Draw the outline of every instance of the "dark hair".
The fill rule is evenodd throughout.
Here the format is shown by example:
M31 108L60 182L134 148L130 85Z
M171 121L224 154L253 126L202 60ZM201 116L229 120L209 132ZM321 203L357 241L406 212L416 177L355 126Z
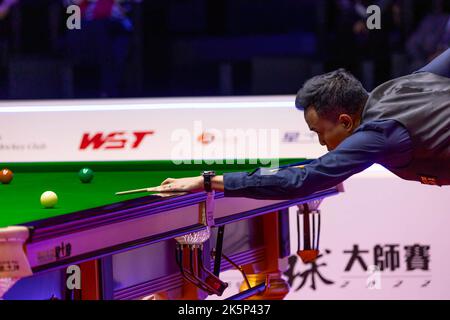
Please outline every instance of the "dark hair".
M320 117L326 118L332 121L336 121L338 116L343 113L355 115L363 109L369 95L360 82L350 73L343 69L339 69L328 73L316 76L306 81L301 89L297 93L295 104L296 108L305 111L310 107L314 107L315 110Z

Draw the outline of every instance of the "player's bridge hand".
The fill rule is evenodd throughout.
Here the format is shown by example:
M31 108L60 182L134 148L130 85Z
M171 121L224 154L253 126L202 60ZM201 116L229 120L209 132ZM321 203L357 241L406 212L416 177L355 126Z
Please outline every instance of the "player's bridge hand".
M196 192L203 191L203 179L202 175L197 177L192 177L175 179L173 178L168 178L162 182L160 186L152 187L147 189L147 191L152 192Z

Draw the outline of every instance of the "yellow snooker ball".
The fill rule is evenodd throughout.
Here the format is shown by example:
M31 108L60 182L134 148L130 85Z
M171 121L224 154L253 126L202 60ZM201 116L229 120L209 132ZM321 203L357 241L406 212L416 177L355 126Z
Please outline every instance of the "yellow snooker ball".
M43 207L44 206L46 208L51 208L55 206L58 200L57 194L51 191L45 191L41 196L40 201Z

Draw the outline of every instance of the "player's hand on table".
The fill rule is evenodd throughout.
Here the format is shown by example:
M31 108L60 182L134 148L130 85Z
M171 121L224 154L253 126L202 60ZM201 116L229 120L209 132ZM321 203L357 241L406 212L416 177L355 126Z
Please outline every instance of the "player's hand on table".
M162 182L160 186L149 188L148 187L147 191L152 192L198 192L204 190L203 179L203 176L193 177L174 179L175 178L168 178Z

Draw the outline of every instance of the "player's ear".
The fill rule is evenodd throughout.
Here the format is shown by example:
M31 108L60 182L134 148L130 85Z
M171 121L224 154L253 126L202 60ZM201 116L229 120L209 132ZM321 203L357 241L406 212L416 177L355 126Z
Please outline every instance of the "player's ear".
M341 114L339 117L339 123L344 129L348 131L352 130L354 123L354 122L351 116L347 114Z

